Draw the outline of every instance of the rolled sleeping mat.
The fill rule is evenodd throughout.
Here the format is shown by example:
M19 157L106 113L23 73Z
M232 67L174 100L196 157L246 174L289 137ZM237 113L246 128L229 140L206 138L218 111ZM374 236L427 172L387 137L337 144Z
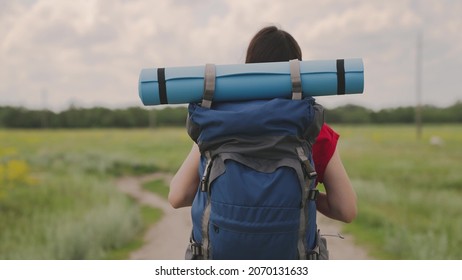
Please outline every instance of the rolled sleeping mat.
M270 99L280 97L291 97L293 89L293 74L292 61L284 62L257 63L245 64L221 65L213 66L213 101L241 101L259 99ZM139 78L139 95L144 105L197 103L202 101L205 88L205 76L206 66L192 66L190 67L151 68L142 69ZM299 80L301 80L301 89L303 97L310 96L318 96L352 94L362 93L364 89L364 69L362 59L357 58L353 59L321 60L299 61Z

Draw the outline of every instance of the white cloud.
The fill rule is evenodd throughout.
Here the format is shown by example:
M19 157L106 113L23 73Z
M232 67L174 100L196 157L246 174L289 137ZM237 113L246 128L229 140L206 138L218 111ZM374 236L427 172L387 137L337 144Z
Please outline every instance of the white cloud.
M459 98L460 90L456 83L461 63L462 39L459 33L462 28L462 1L370 1L364 0L338 1L311 1L301 0L283 1L275 0L169 1L119 0L115 1L103 0L72 1L68 0L0 1L0 104L24 105L36 107L42 106L42 93L47 92L47 104L58 109L66 108L71 101L90 106L96 104L112 106L140 105L137 94L138 75L141 68L156 66L182 66L202 64L209 62L223 64L243 62L247 44L256 31L265 25L274 24L292 33L301 45L305 59L363 57L366 67L366 94L358 96L330 97L321 99L329 106L353 102L375 108L414 104L416 33L422 29L424 36L424 101L446 106Z

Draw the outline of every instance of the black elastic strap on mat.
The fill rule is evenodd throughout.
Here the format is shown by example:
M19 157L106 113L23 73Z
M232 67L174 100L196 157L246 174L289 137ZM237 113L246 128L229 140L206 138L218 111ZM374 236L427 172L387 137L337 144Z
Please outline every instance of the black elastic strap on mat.
M337 95L344 95L345 93L345 76L344 59L339 59L336 61L337 75Z
M165 69L166 68L158 68L157 70L158 86L159 92L159 96L160 104L166 104L168 103L166 91Z

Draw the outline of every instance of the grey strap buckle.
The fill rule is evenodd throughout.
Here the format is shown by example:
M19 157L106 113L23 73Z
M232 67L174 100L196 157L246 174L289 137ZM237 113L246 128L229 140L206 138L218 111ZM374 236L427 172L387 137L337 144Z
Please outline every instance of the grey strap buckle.
M209 178L212 165L212 160L210 151L206 151L205 150L204 155L207 161L206 164L204 171L204 172L200 181L200 187L202 192L209 192Z
M318 260L320 259L319 255L320 255L319 253L315 251L311 251L311 252L307 254L307 259L310 260Z
M316 178L317 176L317 174L311 163L308 158L305 154L304 149L301 147L297 147L296 149L300 160L304 168L305 175L308 179L312 180Z
M193 256L200 256L204 255L202 253L202 249L201 244L195 243L191 243L190 246L191 252Z

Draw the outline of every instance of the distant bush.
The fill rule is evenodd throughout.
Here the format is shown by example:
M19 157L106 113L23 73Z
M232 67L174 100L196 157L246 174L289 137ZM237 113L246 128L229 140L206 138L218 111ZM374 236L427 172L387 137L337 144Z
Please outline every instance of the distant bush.
M81 108L73 107L58 113L47 110L31 110L19 107L0 107L0 127L11 128L123 128L136 128L178 126L184 126L187 115L187 108L183 106L178 107L154 108L149 109L138 107L132 107L124 109L111 109L99 107L89 108ZM376 111L360 106L350 104L331 109L326 109L325 118L328 123L349 124L387 124L402 123L406 124L415 122L415 107L407 107L389 108ZM422 107L422 117L424 123L462 123L462 101L451 106L443 108L427 105Z
M25 108L17 107L0 107L0 127L9 128L109 128L136 128L151 127L174 126L184 126L186 120L187 112L186 108L182 107L172 108L168 107L164 109L147 109L134 107L123 109L111 109L99 107L91 108L80 108L72 107L64 111L57 113L47 110L29 110Z

